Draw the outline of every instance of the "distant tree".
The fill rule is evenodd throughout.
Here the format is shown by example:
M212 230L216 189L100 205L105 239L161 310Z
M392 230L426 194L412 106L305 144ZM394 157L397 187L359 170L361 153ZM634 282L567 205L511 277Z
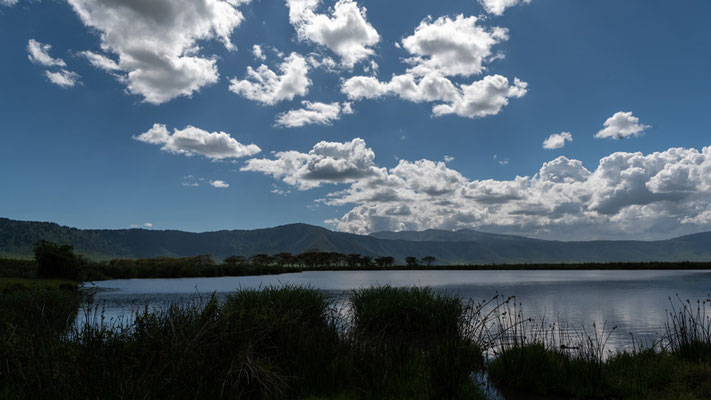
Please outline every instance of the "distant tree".
M369 267L373 266L373 258L370 256L362 256L360 259L360 266L363 267Z
M247 257L234 255L235 256L231 256L224 259L224 263L228 264L237 265L245 265L250 261L246 258Z
M408 256L405 260L408 267L415 267L419 265L418 257Z
M427 256L422 258L422 261L426 263L428 267L432 266L430 265L437 259L433 256Z
M81 265L85 263L83 257L75 254L71 245L63 245L43 240L41 240L34 245L34 255L38 266L37 273L40 278L61 279L66 279L77 280Z
M354 253L352 254L348 254L347 257L347 265L352 268L357 266L360 265L360 260L361 258L360 254L356 254Z
M318 250L308 250L300 254L301 263L307 267L314 268L318 267L321 260L321 256Z
M333 258L332 253L320 252L322 253L316 253L315 261L317 266L322 268L330 266L332 262Z
M291 253L285 252L281 252L283 253L279 253L274 256L275 260L278 266L282 267L287 266L293 266L294 260L294 258Z
M380 267L386 268L392 266L395 260L393 257L387 256L383 256L385 257L379 257L375 259L375 263Z
M332 253L332 258L331 262L333 266L343 266L347 265L348 256L344 254L340 253Z
M203 254L205 255L200 255L193 257L185 258L185 260L195 265L202 266L210 266L215 264L214 260L212 258L209 254Z
M250 261L252 265L259 266L267 266L271 265L275 261L273 257L267 254L257 254L250 257Z

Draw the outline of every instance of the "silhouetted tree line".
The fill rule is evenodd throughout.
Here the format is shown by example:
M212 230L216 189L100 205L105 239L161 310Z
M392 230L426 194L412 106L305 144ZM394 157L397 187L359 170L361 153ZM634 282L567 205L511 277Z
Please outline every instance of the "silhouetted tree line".
M284 252L272 255L263 253L250 256L242 256L236 255L225 258L221 264L216 263L209 254L189 257L169 257L122 259L115 259L105 262L93 262L74 252L72 246L41 240L35 244L34 250L38 277L78 280L143 277L213 276L276 273L288 272L289 269L352 268L388 268L394 266L395 258L390 256L375 257L353 253L323 252L315 249L296 254ZM435 261L435 257L429 256L420 259L410 256L405 260L408 267L429 266Z
M344 254L336 252L322 252L315 250L310 250L299 254L295 254L283 252L274 255L264 254L258 254L248 257L235 255L224 259L224 263L238 265L249 265L272 266L302 268L352 267L350 268L365 267L389 267L393 265L395 261L394 257L387 256L377 257L366 256L358 254Z
M235 255L224 259L224 263L236 265L272 266L302 268L324 268L335 267L366 268L379 267L384 268L393 267L396 258L389 256L374 257L354 253L350 254L346 254L335 252L323 252L316 250L309 250L299 254L288 253L284 252L273 255L265 254L258 254L248 257ZM430 267L436 258L432 256L426 256L420 260L415 257L406 257L406 264L409 266L420 266L420 261Z

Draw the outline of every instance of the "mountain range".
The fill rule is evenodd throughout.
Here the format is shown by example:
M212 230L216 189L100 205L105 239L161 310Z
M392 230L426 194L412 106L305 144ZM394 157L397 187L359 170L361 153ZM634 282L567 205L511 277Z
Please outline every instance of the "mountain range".
M49 222L18 221L0 217L0 257L31 257L34 243L42 239L74 246L76 251L92 259L167 257L178 257L209 254L218 259L234 255L248 256L260 253L274 254L280 252L299 253L309 250L395 257L397 263L402 263L407 256L421 257L434 256L439 264L493 264L538 263L689 261L711 261L711 231L666 240L652 241L552 241L517 236L488 233L465 229L457 231L429 230L422 231L378 232L366 236L332 231L321 227L304 224L291 224L270 228L250 230L230 230L196 233L173 230L121 229L113 230L72 228Z

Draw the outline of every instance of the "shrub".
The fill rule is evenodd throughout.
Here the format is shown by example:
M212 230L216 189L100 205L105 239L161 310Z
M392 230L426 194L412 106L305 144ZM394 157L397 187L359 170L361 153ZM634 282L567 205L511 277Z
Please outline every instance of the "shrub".
M74 253L72 245L63 245L43 240L41 240L34 245L34 254L37 265L37 274L40 278L77 280L80 268L84 261L82 257Z

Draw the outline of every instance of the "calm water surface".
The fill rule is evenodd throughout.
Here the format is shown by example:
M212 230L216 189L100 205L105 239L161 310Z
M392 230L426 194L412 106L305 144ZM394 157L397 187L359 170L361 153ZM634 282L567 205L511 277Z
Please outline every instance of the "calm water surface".
M452 271L324 271L262 276L239 277L111 280L86 285L100 289L94 300L104 311L105 318L112 320L130 321L132 312L146 307L163 307L169 304L192 301L199 296L205 297L214 292L220 297L240 288L258 288L271 285L296 284L321 289L342 301L352 289L389 284L395 286L428 286L438 291L453 293L465 298L480 300L499 294L514 296L523 305L524 315L538 319L544 316L547 321L565 321L572 326L585 326L590 329L593 322L618 327L608 342L613 349L629 348L631 344L630 332L634 333L636 339L649 340L658 336L664 324L670 296L694 300L708 297L711 292L711 271L678 270L674 271L598 271Z

